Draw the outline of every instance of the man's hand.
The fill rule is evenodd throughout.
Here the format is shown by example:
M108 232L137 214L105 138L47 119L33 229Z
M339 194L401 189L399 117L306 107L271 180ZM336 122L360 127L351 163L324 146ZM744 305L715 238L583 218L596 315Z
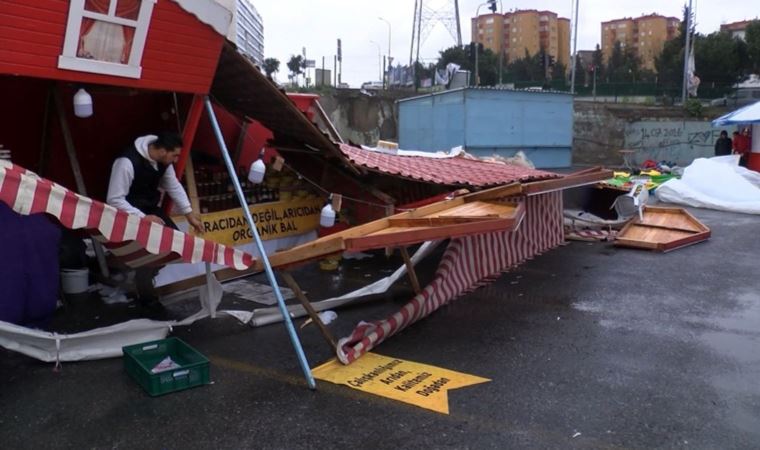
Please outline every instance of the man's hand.
M159 217L155 215L147 215L143 218L151 222L154 222L159 224L164 225L164 220Z
M204 230L202 222L199 215L197 213L191 212L185 216L188 222L197 234L203 234Z

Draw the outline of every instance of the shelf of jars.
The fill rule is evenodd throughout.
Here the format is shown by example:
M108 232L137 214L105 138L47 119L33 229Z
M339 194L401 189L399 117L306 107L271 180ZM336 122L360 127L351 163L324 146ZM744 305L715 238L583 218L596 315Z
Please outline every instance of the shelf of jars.
M258 205L275 202L283 202L301 199L315 199L319 197L313 188L296 174L285 167L280 173L268 168L263 182L259 184L254 184L247 180L247 170L240 166L236 174L248 205ZM195 179L198 198L201 213L204 214L238 208L240 205L228 172L223 167L213 166L196 166L195 171Z

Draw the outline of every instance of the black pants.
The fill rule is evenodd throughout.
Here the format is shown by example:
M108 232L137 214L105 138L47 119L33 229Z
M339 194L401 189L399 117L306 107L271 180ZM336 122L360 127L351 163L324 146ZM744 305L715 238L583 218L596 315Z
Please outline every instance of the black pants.
M154 283L155 277L163 266L148 266L135 269L135 284L139 300L143 305L147 305L158 302L158 295ZM178 230L178 227L164 211L157 207L153 208L143 208L141 211L147 215L154 215L160 217L164 222L165 226Z

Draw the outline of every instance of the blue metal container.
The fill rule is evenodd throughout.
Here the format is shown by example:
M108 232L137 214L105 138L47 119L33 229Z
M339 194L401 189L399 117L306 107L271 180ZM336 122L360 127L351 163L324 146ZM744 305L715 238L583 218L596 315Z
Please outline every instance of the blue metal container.
M573 96L568 93L549 91L533 91L470 87L399 100L399 147L405 150L446 151L457 146L463 146L468 153L481 157L495 155L509 157L522 150L537 167L548 168L570 167L571 163L573 124Z

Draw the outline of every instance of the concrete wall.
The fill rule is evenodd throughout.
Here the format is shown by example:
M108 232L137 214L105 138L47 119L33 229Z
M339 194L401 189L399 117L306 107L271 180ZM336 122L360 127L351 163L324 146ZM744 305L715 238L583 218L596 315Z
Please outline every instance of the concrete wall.
M357 144L374 146L378 140L386 140L397 141L398 135L397 115L395 104L396 99L404 96L393 91L387 92L378 91L372 95L363 94L360 90L350 89L340 89L329 95L321 95L320 103L344 140L353 142Z
M574 105L573 150L572 164L582 166L593 165L622 166L622 158L618 152L622 149L635 149L634 161L640 163L647 159L674 161L684 166L697 157L712 156L713 145L721 128L712 128L708 119L684 119L681 108L627 104L610 104L576 101ZM362 145L375 145L378 139L398 141L398 112L394 102L414 93L380 92L371 97L357 90L340 89L335 94L322 96L320 102L344 139ZM710 118L719 116L728 110L713 110L705 115Z
M621 166L623 161L618 151L622 149L636 150L632 160L638 164L647 159L673 161L681 165L687 165L695 158L710 156L714 154L713 146L721 128L713 128L707 119L684 118L681 108L675 108L635 105L617 105L582 102L575 102L574 108L575 114L573 152L573 164L578 165L594 165ZM716 117L724 111L715 111L708 114L709 117Z

